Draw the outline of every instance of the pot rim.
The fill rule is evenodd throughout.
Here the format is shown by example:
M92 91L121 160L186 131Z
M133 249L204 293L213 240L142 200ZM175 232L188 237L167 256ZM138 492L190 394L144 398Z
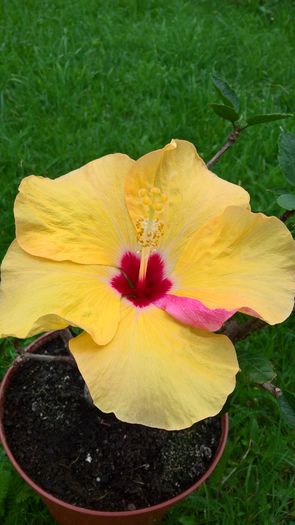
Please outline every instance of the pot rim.
M18 473L30 487L42 497L52 503L63 507L70 510L94 516L109 517L123 517L141 515L146 513L165 509L177 503L196 490L200 485L204 483L214 470L220 459L224 451L228 437L229 421L227 412L221 416L222 431L217 449L212 461L204 474L192 485L187 489L176 496L170 499L158 504L134 510L126 511L102 511L89 509L68 503L52 495L43 489L32 480L24 471L20 466L14 457L9 447L6 437L3 424L4 401L6 390L9 385L10 379L18 368L20 364L14 363L7 371L0 385L0 440L10 461ZM65 340L69 340L69 335L62 329L57 331L52 331L40 336L27 347L26 351L33 352L37 350L43 343L60 337Z

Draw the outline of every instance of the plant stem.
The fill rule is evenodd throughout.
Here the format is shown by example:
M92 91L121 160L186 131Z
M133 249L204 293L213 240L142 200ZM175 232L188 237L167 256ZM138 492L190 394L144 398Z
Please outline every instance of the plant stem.
M261 329L269 325L267 323L260 319L253 317L243 323L239 323L235 320L231 319L224 324L222 334L228 336L231 340L234 343L238 341L244 340L246 338L252 333ZM291 315L295 313L295 305L292 310Z
M260 386L267 391L274 397L277 399L282 395L282 390L278 387L271 383L267 382L260 385Z
M224 324L224 328L222 333L230 338L233 343L240 341L244 339L253 332L258 331L268 325L260 319L252 318L247 321L243 323L239 323L235 320L229 320Z
M295 214L295 210L287 210L280 216L280 220L283 222L286 222L289 218Z
M207 165L208 169L210 167L217 162L218 162L225 152L236 142L239 137L241 132L241 128L240 127L236 127L229 135L225 143L217 153L208 161Z

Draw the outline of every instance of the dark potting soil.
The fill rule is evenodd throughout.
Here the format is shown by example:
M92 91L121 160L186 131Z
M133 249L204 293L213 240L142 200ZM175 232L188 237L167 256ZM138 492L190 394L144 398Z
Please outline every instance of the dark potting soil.
M83 399L84 382L77 368L66 363L26 361L13 376L7 395L4 411L4 427L12 453L25 472L41 487L55 496L69 503L92 509L110 511L133 510L157 504L175 496L189 487L206 471L217 448L221 432L220 417L208 418L186 430L178 431L166 431L121 422L112 414L103 413ZM53 355L68 353L60 337L51 342L47 342L38 352Z

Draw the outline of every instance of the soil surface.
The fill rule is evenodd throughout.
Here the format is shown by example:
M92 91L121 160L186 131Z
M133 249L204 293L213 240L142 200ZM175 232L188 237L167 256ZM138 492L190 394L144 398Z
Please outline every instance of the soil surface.
M166 431L121 422L112 414L104 414L84 399L84 382L77 368L65 363L49 363L30 361L22 364L13 377L7 395L4 411L4 426L12 453L25 472L45 490L69 503L96 510L113 511L133 510L157 504L174 496L188 488L205 472L217 448L221 431L220 418L208 418L188 429L180 431ZM59 338L45 344L38 352L52 355L69 353L61 339Z

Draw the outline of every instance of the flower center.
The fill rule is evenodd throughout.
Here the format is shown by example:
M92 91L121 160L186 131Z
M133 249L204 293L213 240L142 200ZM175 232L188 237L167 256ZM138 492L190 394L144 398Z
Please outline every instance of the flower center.
M140 269L141 259L136 253L128 252L122 256L120 268L121 272L112 278L111 285L124 297L125 297L136 306L141 307L145 307L152 303L167 293L172 288L172 282L164 276L164 262L158 252L150 255L147 262L146 275L144 280L140 279Z

